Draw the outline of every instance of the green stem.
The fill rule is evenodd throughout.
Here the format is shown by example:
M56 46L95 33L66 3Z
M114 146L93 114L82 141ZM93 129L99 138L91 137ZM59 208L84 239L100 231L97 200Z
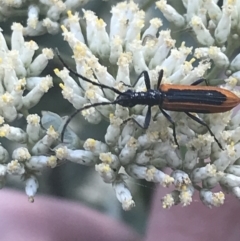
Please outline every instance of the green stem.
M215 66L214 66L208 74L206 78L208 81L209 85L218 85L221 83L216 83L216 80L215 83L211 80L216 79L214 80L218 79L216 78L221 70L219 67Z
M21 112L26 119L29 114L28 110L24 108L23 109L22 107Z

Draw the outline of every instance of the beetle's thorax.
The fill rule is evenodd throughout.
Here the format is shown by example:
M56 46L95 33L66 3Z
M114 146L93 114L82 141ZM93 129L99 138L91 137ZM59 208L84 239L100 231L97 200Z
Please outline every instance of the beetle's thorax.
M151 89L144 92L136 92L132 90L128 90L121 95L118 96L116 100L116 103L122 106L127 107L132 107L136 105L146 105L150 106L157 105L161 105L161 104L163 100L163 93L160 92L162 91L156 90Z

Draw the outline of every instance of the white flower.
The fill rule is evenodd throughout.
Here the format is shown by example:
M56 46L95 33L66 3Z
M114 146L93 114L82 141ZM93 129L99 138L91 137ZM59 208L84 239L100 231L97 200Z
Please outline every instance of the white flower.
M44 0L32 2L19 0L11 1L2 0L0 8L0 21L22 13L27 15L25 28L19 22L12 25L11 47L8 47L2 31L0 36L0 138L7 138L11 148L0 146L0 160L1 166L0 187L2 187L8 175L16 175L26 182L26 192L32 202L38 188L37 175L42 173L47 167L53 168L67 160L87 166L93 166L104 182L112 184L124 210L130 210L135 204L122 172L126 170L127 176L161 184L164 188L174 184L174 189L162 199L163 208L169 208L177 204L184 206L192 204L194 191L199 192L201 201L208 207L223 205L225 195L220 191L215 193L210 190L220 184L222 189L240 199L239 161L240 153L240 116L239 111L220 112L231 109L226 105L231 102L231 108L238 104L239 91L235 87L240 84L240 71L238 54L233 60L229 59L239 49L238 32L239 3L235 1L223 1L223 7L214 0L196 1L182 0L185 11L182 15L166 0L156 1L156 6L178 31L193 30L197 48L191 46L183 39L174 39L171 30L163 30L161 19L157 18L145 21L145 12L133 1L123 1L112 7L110 24L99 17L93 11L83 9L82 12L75 12L77 8L89 1L65 0L48 1ZM71 103L77 110L72 116L80 112L90 124L97 124L104 120L110 122L102 139L96 140L88 125L86 132L90 137L85 141L79 140L77 134L64 124L66 119L48 111L42 112L42 117L32 113L32 107L36 106L56 81L51 75L41 76L54 55L53 51L41 45L40 54L36 55L39 41L26 41L24 35L35 36L47 33L56 34L60 28L63 32L63 38L69 45L76 65L71 67L78 75L66 68L58 70L54 64L54 73L64 82L59 84L63 97ZM169 93L170 84L175 85L174 93L179 97L183 87L205 78L208 84L231 91L235 96L220 89L215 89L222 98L222 105L217 104L208 108L212 112L221 113L194 113L187 116L184 112L167 111L169 102L164 93ZM151 95L146 96L145 92L150 88L163 95L163 103L152 102L153 106L145 106L146 100L151 101ZM188 106L188 98L184 96L185 103L178 106L186 106L186 111L194 112L199 105L208 105L198 95L194 103ZM85 25L79 22L85 20L86 30L81 29ZM166 168L171 169L171 175L167 174ZM162 72L161 87L157 86L160 80ZM199 119L203 124L197 123L194 119ZM78 127L82 129L82 123L78 123ZM140 126L148 126L147 131ZM129 101L124 103L121 98ZM48 109L48 103L43 107Z
M85 77L78 76L78 80L85 93L86 103L80 102L85 94L79 91L79 101L74 95L74 91L78 91L79 87L75 86L68 74L60 76L60 70L55 73L64 81L63 95L75 106L83 107L82 115L91 123L98 124L102 118L109 119L110 124L107 129L105 136L105 143L90 138L84 143L84 148L103 161L94 167L106 183L116 183L120 166L124 167L128 175L137 178L160 183L165 186L175 183L175 190L163 199L163 207L167 208L180 203L184 206L191 204L194 191L199 191L204 204L208 206L218 206L223 203L224 198L221 193L213 194L210 189L220 183L229 191L239 198L237 169L235 163L238 159L240 154L239 133L239 113L235 117L231 117L231 112L211 114L198 113L188 117L184 113L168 112L160 114L157 106L151 108L152 117L147 131L139 127L144 125L146 113L150 111L139 104L130 109L120 105L107 105L118 97L116 93L106 88L100 89L98 83L113 87L123 93L129 89L137 92L146 91L145 76L139 76L138 82L131 88L133 82L131 76L137 76L144 70L148 72L151 89L157 84L160 70L164 73L161 84L190 85L196 81L207 77L207 81L215 85L222 84L225 77L220 77L220 70L226 71L228 78L222 87L235 92L234 87L240 83L240 75L238 65L238 56L231 62L229 58L229 52L228 39L236 33L236 20L238 13L235 1L225 1L222 10L213 0L203 1L183 1L186 12L184 16L179 13L165 0L156 1L156 5L167 19L178 28L191 28L195 34L196 40L202 47L195 49L184 42L178 44L179 48L175 47L176 40L171 37L171 30L161 30L162 23L160 19L151 19L143 35L139 34L144 25L145 14L133 1L119 3L113 7L109 33L105 30L106 23L90 10L83 10L86 23L86 39L83 38L82 31L78 23L78 14L68 12L68 18L62 28L64 37L73 52L77 73ZM117 160L118 165L116 169L103 160ZM170 167L173 171L171 177L159 168ZM201 119L206 125L197 124L192 118ZM176 137L169 119L176 124ZM108 158L101 158L104 152L109 152ZM90 104L97 104L97 106L83 109ZM214 136L209 134L206 124L210 128ZM204 188L197 187L195 183L200 183ZM176 140L181 147L178 151ZM104 106L98 106L100 102L104 102ZM166 91L164 87L160 87L162 92ZM118 199L122 202L126 199L120 199L117 192ZM194 107L188 110L194 113ZM220 144L224 150L219 150ZM107 62L107 67L102 62ZM214 46L216 42L219 47ZM204 160L210 158L208 162ZM165 118L168 113L168 119Z
M126 210L130 210L131 208L135 206L135 204L133 200L132 201L132 196L123 178L123 175L119 175L117 180L113 182L113 186L115 190L117 198L122 204L123 209Z
M25 169L23 165L18 162L20 161L16 160L12 160L9 164L8 162L7 168L7 172L12 175L21 175L25 173Z
M26 181L25 187L25 191L28 197L29 201L30 202L34 202L34 197L36 193L39 186L38 181L35 176L30 176Z

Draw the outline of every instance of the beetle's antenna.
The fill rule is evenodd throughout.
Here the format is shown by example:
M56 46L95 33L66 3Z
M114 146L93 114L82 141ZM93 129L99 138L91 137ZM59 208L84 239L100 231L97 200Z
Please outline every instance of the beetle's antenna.
M61 132L61 140L63 143L64 135L65 131L68 125L73 118L74 117L80 112L84 110L89 109L89 108L98 106L105 105L117 104L117 101L114 101L110 102L102 102L96 103L82 107L83 108L78 109L69 116L65 123Z
M118 90L113 87L112 87L102 84L95 82L83 76L70 68L64 61L60 55L60 54L57 48L55 48L55 51L59 59L64 66L65 67L71 72L69 73L71 73L87 82L88 82L96 86L98 86L102 88L109 89L116 93L116 94L123 95L123 93L122 92Z

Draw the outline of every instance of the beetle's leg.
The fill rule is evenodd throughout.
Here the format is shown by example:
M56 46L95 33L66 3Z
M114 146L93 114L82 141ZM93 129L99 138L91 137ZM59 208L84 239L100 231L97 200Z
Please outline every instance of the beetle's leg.
M148 106L148 108L144 123L144 127L142 128L147 129L148 128L150 123L151 117L151 106Z
M205 82L206 85L208 85L208 83L206 79L202 78L197 80L190 85L195 86L201 84L199 83Z
M142 125L138 122L137 122L135 118L131 117L125 120L124 120L122 124L123 124L131 120L139 126L139 127L143 129L147 129L149 126L151 118L151 108L152 107L148 106L148 110L145 118L144 125Z
M142 72L138 77L134 84L133 85L134 88L135 86L139 80L142 76L143 75L144 75L144 79L147 90L149 90L151 88L150 84L150 80L148 72L146 70L142 71Z
M126 119L122 122L121 126L122 125L128 122L128 121L132 121L140 127L140 128L145 129L143 125L138 122L134 117L130 117Z
M163 70L160 70L158 78L157 88L160 89L160 85L162 80L163 74Z
M159 108L162 113L166 118L172 125L173 130L173 134L174 140L176 144L178 147L179 149L179 145L176 137L176 126L174 122L168 113L166 113L159 105Z
M215 138L214 139L217 143L221 150L222 149L223 151L223 148L219 141L217 139L214 134L209 127L204 121L188 112L185 112L189 117L198 123L206 127L211 135Z
M124 83L123 81L119 81L125 86L130 87L135 87L135 86L141 77L144 75L144 79L147 90L151 89L150 88L150 79L147 71L143 71L138 77L137 79L132 86Z

